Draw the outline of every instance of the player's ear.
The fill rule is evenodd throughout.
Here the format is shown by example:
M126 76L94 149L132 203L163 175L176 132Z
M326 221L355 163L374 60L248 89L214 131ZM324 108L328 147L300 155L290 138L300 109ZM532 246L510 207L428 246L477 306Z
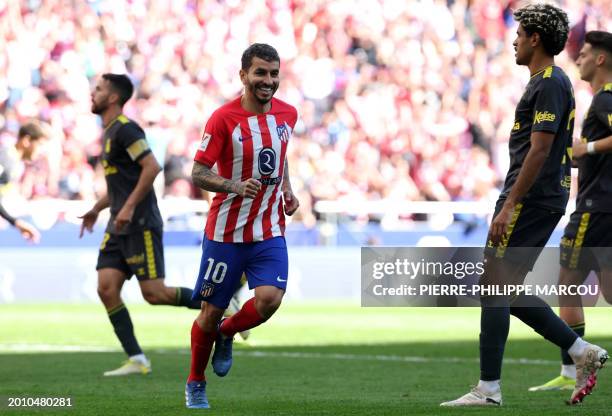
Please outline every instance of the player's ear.
M108 96L108 100L110 104L118 104L120 100L119 94L116 92L112 90L111 90Z
M539 33L538 32L534 32L531 36L530 38L532 47L536 47L540 42L541 44L541 38Z
M240 79L244 86L245 84L246 86L247 78L247 71L243 70L245 69L240 69L239 73Z
M610 67L610 56L600 52L601 53L597 53L595 60L596 66L603 66L607 63L605 62L608 61L608 65L606 66Z

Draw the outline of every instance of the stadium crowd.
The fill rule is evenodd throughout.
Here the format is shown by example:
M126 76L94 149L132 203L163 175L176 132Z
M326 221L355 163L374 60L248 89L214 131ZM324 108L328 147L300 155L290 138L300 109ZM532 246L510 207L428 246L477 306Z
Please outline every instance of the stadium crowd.
M312 205L315 200L484 200L496 194L497 187L507 168L507 143L514 117L513 110L528 79L528 71L515 65L512 44L516 28L511 11L519 2L476 0L430 0L399 2L376 0L198 0L146 1L0 0L0 146L12 146L20 123L33 118L48 124L49 140L41 158L26 166L14 191L25 198L95 199L105 188L100 162L100 122L91 112L90 92L96 77L105 72L129 73L138 89L126 112L144 127L155 155L165 167L161 191L165 197L202 197L189 181L193 157L205 123L212 110L241 92L238 73L241 52L252 42L267 42L280 52L282 80L276 96L296 106L301 113L289 154L293 185L303 206L296 219L310 225L314 220ZM577 131L591 96L587 83L580 81L573 60L585 30L597 29L612 30L609 0L566 0L561 4L568 12L573 28L569 46L556 62L572 77L577 99Z

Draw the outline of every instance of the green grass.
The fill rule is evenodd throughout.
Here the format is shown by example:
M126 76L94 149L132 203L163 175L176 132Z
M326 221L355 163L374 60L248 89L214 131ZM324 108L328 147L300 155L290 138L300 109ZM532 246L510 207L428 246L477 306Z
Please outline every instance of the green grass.
M569 408L563 402L570 393L526 393L527 387L544 381L558 374L558 350L541 339L523 324L513 319L503 376L504 407L497 409L440 409L439 403L465 393L478 379L478 338L479 309L459 309L360 308L356 306L327 304L305 305L287 304L265 325L253 331L249 344L237 343L234 367L226 378L220 379L209 372L208 395L213 408L206 413L214 415L495 415L610 415L612 391L612 375L602 372L597 390L580 408ZM154 372L148 377L104 378L101 372L115 367L124 359L101 305L51 305L0 305L0 398L0 414L138 415L143 414L181 415L197 412L184 409L183 389L189 366L189 331L195 312L177 308L129 305L139 341L153 362ZM72 396L74 407L70 410L6 409L6 396ZM587 311L587 338L611 348L610 309L599 308ZM517 362L521 358L540 361L530 364ZM83 351L61 352L79 346Z

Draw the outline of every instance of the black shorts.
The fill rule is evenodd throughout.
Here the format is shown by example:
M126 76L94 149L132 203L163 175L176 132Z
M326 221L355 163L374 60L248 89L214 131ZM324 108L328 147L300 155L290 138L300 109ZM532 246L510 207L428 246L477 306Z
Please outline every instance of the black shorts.
M147 280L151 279L164 278L165 272L163 246L162 240L163 236L163 228L158 228L146 229L142 231L124 235L120 235L105 233L100 248L96 270L104 268L111 268L120 270L128 275L128 279L135 274L138 280Z
M560 265L571 270L582 270L587 271L594 270L598 271L603 268L612 268L612 213L601 213L575 212L570 215L570 220L565 229L560 245Z
M488 237L485 252L487 256L508 260L513 263L517 263L528 270L532 270L537 259L563 215L563 213L535 206L525 205L519 203L516 206L505 236L497 246ZM495 212L493 218L497 216L503 206L504 200L499 200L496 205Z

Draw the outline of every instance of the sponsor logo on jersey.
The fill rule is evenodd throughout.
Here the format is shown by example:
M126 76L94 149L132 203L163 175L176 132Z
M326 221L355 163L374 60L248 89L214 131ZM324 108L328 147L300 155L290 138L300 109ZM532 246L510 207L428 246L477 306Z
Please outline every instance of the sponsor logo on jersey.
M517 122L515 122L512 130L515 131L519 130L520 128L520 124L517 120Z
M542 112L536 111L536 113L534 119L535 124L538 124L542 122L554 122L556 118L556 115L547 111Z
M282 182L282 178L281 177L277 177L273 178L267 177L269 178L260 178L259 181L260 181L262 185L274 185L278 184Z
M567 174L564 178L560 183L562 187L569 189L571 186L571 176L567 176Z
M145 258L144 253L143 253L136 255L126 258L126 263L131 265L136 264L140 264L145 262Z
M258 157L258 168L261 175L266 176L270 175L275 172L276 162L276 153L273 148L266 147L261 150Z

